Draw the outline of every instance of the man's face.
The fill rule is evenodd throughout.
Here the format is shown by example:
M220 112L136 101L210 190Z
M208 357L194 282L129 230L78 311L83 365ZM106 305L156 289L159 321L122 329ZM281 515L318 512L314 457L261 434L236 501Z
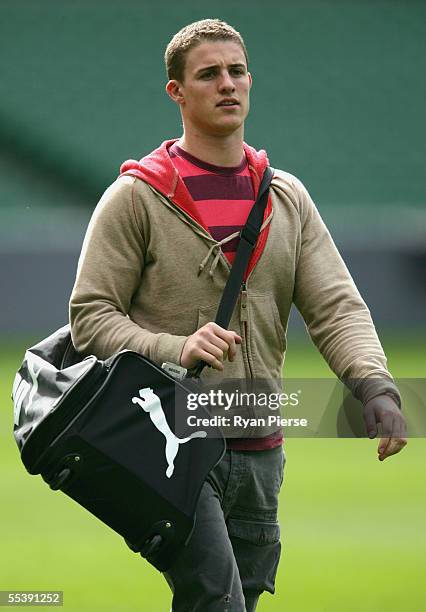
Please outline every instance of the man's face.
M210 135L229 135L242 128L249 109L249 93L251 86L251 76L248 72L244 53L240 45L232 41L210 41L202 42L187 53L186 58L183 82L170 81L167 86L168 93L180 105L185 129L190 129Z

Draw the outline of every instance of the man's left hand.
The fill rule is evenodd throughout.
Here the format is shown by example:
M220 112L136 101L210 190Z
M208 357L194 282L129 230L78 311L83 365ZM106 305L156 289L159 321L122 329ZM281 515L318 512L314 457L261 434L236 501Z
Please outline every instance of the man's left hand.
M381 424L381 437L378 449L378 458L381 462L388 457L401 451L407 445L407 438L406 421L400 409L394 400L388 395L384 394L373 398L365 404L363 414L369 438L375 438L377 434L377 424Z

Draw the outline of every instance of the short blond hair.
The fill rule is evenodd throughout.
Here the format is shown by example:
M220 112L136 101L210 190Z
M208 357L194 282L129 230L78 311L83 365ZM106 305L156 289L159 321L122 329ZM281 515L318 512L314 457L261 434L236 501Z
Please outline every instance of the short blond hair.
M183 82L185 66L185 58L190 49L205 41L231 40L240 45L244 53L248 65L248 55L246 47L241 34L231 26L225 22L218 19L205 19L187 25L175 34L167 46L165 53L165 63L168 78Z

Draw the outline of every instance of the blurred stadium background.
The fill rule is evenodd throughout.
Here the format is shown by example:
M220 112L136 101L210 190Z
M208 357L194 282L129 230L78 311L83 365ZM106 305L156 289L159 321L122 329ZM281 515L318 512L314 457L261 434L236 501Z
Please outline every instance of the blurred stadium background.
M66 611L168 611L169 590L157 572L128 551L121 541L64 496L49 492L41 482L26 475L13 442L10 387L26 346L66 322L67 306L85 227L102 191L116 178L122 160L141 157L165 139L180 136L179 113L164 93L165 76L162 55L169 38L184 24L206 17L224 18L242 32L248 48L254 84L245 140L267 150L271 164L297 175L306 184L373 314L395 376L425 377L425 290L426 248L425 143L426 3L421 0L343 0L255 1L217 0L214 4L189 0L175 2L64 0L1 0L0 7L0 283L2 293L0 325L1 407L0 454L2 474L0 589L64 589ZM380 465L375 458L375 442L364 440L291 440L287 444L288 467L281 505L283 553L275 597L265 596L259 611L286 609L297 612L424 610L426 546L425 440L412 440L403 454ZM296 312L289 328L288 376L327 376L331 374L311 345Z

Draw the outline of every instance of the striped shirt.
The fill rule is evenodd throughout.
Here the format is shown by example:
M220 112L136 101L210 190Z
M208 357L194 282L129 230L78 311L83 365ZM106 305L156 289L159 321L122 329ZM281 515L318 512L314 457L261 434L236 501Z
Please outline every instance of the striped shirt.
M175 144L170 147L169 152L172 161L190 194L195 204L198 217L201 225L207 229L213 238L219 242L243 228L255 200L252 180L246 158L244 158L238 167L225 167L217 166L198 160ZM238 245L239 236L222 245L222 250L229 262L233 263Z

